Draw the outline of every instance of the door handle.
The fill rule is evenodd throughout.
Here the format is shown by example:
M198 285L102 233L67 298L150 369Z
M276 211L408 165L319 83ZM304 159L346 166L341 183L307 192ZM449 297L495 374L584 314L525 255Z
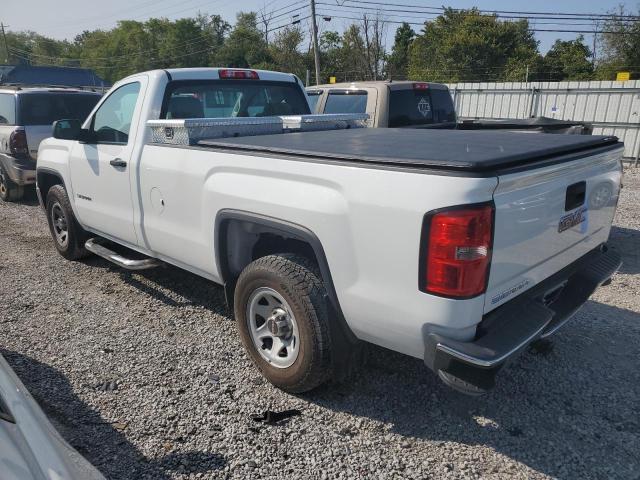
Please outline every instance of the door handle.
M119 158L116 158L109 161L110 165L116 167L126 167L127 163L127 162Z

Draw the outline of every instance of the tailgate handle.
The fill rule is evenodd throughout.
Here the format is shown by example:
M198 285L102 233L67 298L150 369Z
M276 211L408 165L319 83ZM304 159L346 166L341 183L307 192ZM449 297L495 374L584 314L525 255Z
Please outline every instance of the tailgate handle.
M586 181L582 181L571 185L567 187L566 193L565 204L565 211L569 211L574 209L584 204L586 193Z

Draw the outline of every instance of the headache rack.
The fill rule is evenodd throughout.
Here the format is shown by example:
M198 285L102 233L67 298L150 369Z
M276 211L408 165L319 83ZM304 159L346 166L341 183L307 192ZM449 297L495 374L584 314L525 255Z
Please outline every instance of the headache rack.
M181 145L194 145L203 140L225 138L277 134L306 131L333 130L355 128L363 128L367 126L368 114L310 114L308 115L297 115L257 117L209 118L183 119L153 120L146 121L151 130L151 143Z

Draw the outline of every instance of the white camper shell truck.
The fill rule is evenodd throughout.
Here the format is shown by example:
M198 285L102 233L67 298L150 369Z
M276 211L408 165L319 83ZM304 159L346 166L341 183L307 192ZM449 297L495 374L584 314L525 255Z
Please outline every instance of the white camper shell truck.
M115 84L86 120L58 121L53 137L42 142L37 163L37 187L57 250L72 261L91 251L127 269L149 268L165 261L224 286L245 348L259 369L274 385L291 392L307 391L348 370L361 342L369 342L421 359L449 385L471 395L490 390L501 367L531 343L556 331L620 266L620 257L606 245L620 189L622 145L614 136L532 135L506 132L359 128L367 121L362 115L311 116L302 83L294 75L254 70L204 68L160 70L131 75Z

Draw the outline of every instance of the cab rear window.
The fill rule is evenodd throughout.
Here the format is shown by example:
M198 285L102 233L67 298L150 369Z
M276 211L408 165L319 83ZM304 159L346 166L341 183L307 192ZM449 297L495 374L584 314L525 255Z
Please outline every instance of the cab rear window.
M51 125L54 121L62 119L76 119L84 121L92 110L101 97L96 94L74 93L27 93L29 94L19 95L18 106L18 124L23 126L38 125Z
M455 112L451 96L447 90L441 89L430 88L428 89L416 89L394 90L390 91L389 110L389 127L396 127L456 122Z
M324 113L326 114L339 113L366 113L367 99L367 92L363 90L347 90L343 91L330 91L325 104Z
M252 80L203 80L201 81L174 81L166 89L163 107L160 118L167 119L244 117L259 117L279 115L298 115L310 113L309 106L305 97L297 83L289 82L258 81Z

